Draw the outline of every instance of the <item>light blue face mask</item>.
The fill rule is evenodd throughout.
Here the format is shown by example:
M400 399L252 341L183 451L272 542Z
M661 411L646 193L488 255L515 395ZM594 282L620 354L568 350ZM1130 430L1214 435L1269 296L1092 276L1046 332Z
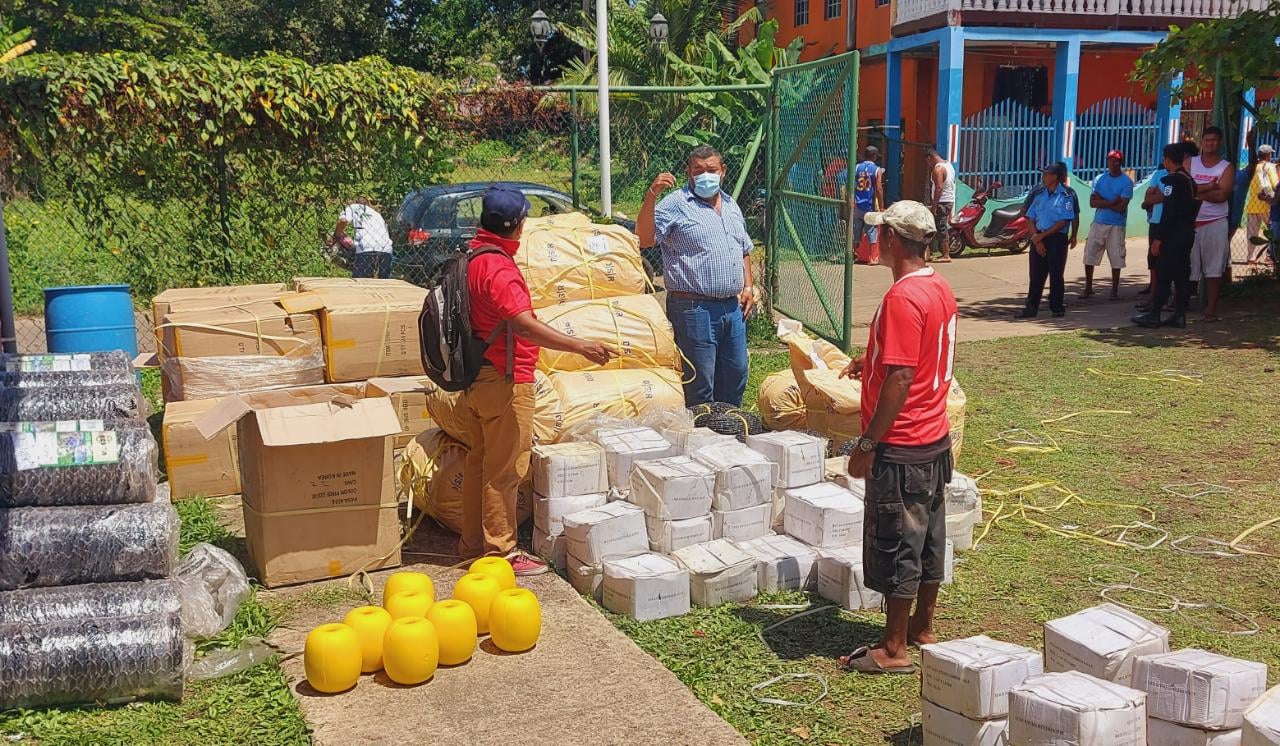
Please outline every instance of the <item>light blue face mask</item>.
M717 173L707 172L696 175L693 180L693 191L699 197L705 199L710 199L719 192L721 183L721 176Z

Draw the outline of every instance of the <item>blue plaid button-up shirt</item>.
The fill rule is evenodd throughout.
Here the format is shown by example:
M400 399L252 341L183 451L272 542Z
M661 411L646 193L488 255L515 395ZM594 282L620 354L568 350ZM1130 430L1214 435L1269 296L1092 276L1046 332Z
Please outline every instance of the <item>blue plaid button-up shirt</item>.
M662 252L665 287L669 290L717 298L737 296L744 288L744 257L750 254L752 245L741 210L731 197L721 191L721 212L696 197L687 185L662 199L655 209L655 241Z

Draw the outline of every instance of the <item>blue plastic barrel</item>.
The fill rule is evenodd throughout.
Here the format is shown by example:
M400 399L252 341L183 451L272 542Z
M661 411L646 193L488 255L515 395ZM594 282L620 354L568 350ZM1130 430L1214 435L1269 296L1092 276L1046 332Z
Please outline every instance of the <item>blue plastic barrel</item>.
M99 285L44 288L47 350L52 353L75 353L102 352L120 349L135 357L138 353L134 309L129 285Z

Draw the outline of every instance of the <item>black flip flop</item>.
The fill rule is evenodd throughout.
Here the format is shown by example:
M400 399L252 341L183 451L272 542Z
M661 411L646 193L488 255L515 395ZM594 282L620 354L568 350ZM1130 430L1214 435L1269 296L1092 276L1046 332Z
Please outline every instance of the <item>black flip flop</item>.
M890 667L883 667L871 656L869 647L864 646L855 650L848 655L840 659L840 666L845 671L873 675L910 675L916 673L917 669L915 665Z

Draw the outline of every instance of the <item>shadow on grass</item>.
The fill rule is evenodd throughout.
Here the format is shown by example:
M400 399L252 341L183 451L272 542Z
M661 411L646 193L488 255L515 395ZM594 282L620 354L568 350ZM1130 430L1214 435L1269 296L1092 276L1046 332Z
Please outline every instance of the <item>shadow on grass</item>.
M885 737L885 742L894 746L913 746L922 743L923 735L919 726L913 725Z
M834 606L828 610L814 613L765 632L764 639L767 646L780 658L786 660L798 660L813 656L835 659L848 654L860 646L875 644L880 639L883 629L882 625L851 617ZM763 629L801 613L797 611L768 609L746 606L734 609L732 613L747 623L759 626Z

